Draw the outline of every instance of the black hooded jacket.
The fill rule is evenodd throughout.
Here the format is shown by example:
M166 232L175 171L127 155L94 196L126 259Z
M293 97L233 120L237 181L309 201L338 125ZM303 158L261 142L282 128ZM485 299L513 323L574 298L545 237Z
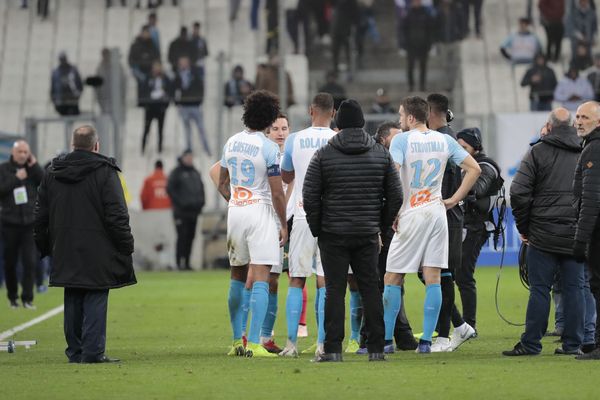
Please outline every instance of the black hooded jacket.
M195 218L201 213L205 203L205 198L203 182L200 174L195 167L185 165L179 158L179 164L171 173L168 178L167 191L172 203L173 212L175 218Z
M33 212L37 193L37 189L43 177L43 170L37 162L31 166L26 165L21 166L16 163L11 156L9 160L0 165L0 221L4 224L16 225L23 226L27 225L32 226L34 219ZM27 194L27 203L23 204L17 205L15 201L14 190L20 187L25 187ZM21 181L15 176L18 168L25 168L27 173L27 178Z
M313 236L318 237L322 232L340 235L367 235L381 232L392 224L402 204L402 190L398 173L390 154L384 146L378 143L361 128L349 128L341 131L330 139L328 143L316 152L308 166L303 188L303 203L307 216L307 220Z
M134 240L130 229L128 212L115 160L92 152L76 150L53 160L40 186L35 211L34 237L42 256L49 255L53 256L53 265L50 277L50 285L54 286L91 289L112 289L136 283L131 254L134 249Z
M510 188L510 197L513 213L519 233L525 235L533 246L543 251L568 255L572 255L577 217L573 202L573 177L581 148L580 141L573 127L564 126L555 128L531 147L530 151L524 157Z
M580 158L577 163L573 185L574 204L577 211L577 227L575 235L575 240L588 244L598 240L600 227L598 223L598 219L600 212L600 128L597 128L585 138L583 149ZM597 245L596 241L593 245Z

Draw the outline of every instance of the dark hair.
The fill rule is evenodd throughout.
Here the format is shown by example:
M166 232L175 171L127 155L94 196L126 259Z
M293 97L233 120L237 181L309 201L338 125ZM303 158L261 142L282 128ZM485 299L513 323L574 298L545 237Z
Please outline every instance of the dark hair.
M432 93L427 98L427 102L432 111L437 114L446 114L449 108L449 99L445 95L437 93Z
M263 131L275 121L280 113L279 100L277 96L270 92L265 90L259 90L251 93L245 100L243 107L244 110L242 120L245 126L250 129L258 131Z
M89 125L83 125L78 127L73 131L72 138L72 142L73 148L77 150L81 150L92 151L94 147L98 141L98 137L96 131L93 126Z
M312 100L311 105L316 108L323 112L329 112L333 111L334 101L332 95L328 93L321 92L314 96Z
M155 169L163 169L163 162L161 160L157 160L155 163Z
M148 14L148 19L155 18L157 17L157 14L154 12L152 12Z
M193 28L199 28L201 27L201 23L198 21L197 21L193 23Z
M406 114L411 115L418 121L424 123L427 121L429 112L429 104L423 98L416 96L406 97L402 102L402 105Z
M289 119L287 115L287 114L280 112L277 116L276 120L282 118L286 120L289 126ZM271 125L265 129L265 134L268 134L272 125ZM274 120L273 123L275 122Z
M186 26L181 26L180 31L180 36L185 36L183 35L187 36L188 30Z
M374 139L379 143L383 143L383 142L390 134L391 129L401 129L400 125L398 122L390 121L386 121L388 122L384 122L378 126Z

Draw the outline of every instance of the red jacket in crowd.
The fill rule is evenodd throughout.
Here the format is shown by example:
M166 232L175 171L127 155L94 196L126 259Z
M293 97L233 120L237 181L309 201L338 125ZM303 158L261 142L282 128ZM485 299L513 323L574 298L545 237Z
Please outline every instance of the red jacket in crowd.
M171 202L166 190L167 184L167 179L162 169L157 168L154 173L145 179L141 194L141 201L143 210L152 209L167 209L171 208Z

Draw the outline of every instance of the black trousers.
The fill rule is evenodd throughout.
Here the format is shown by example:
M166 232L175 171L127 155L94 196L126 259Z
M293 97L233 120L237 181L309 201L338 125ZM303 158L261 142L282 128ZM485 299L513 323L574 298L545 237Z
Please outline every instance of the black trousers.
M162 105L148 105L144 107L145 112L145 116L144 129L142 140L142 153L144 153L145 148L152 121L156 119L158 124L158 153L162 152L163 135L164 117L165 119L166 108Z
M556 23L545 24L544 28L546 32L547 39L546 58L549 60L557 61L560 57L561 51L561 45L564 34L564 25L561 21Z
M343 51L345 52L347 66L348 70L351 66L350 40L348 36L334 33L332 39L332 44L333 66L335 71L339 71L339 60L340 52Z
M23 226L4 224L2 226L2 235L4 243L4 265L5 279L7 290L7 296L10 301L16 301L18 298L18 287L17 266L20 255L23 271L21 282L22 290L20 299L24 302L33 302L33 291L37 258L37 249L34 242L32 226Z
M467 228L466 237L462 244L462 262L459 268L455 269L455 280L459 290L463 309L462 315L465 321L474 328L476 327L476 318L477 300L476 281L474 276L477 260L480 254L483 245L487 242L489 235L485 229L485 225L481 225L480 229Z
M424 92L425 88L427 67L427 62L429 54L429 48L415 50L413 49L407 49L407 75L409 86L409 90L413 92L414 86L414 77L413 70L414 72L415 63L419 62L419 78L420 90Z
M84 361L91 362L103 355L105 351L107 312L109 290L93 290L74 288L64 288L64 332L67 345L65 352L70 362L77 362Z
M176 217L175 222L177 235L176 252L176 264L179 269L191 269L190 264L190 257L193 243L195 236L198 216L192 217Z
M469 29L470 9L473 8L473 12L475 21L475 31L477 35L481 35L481 15L483 0L468 0L465 9L465 18L466 30L468 33Z
M384 329L382 296L379 289L377 263L379 248L379 242L378 235L345 236L322 233L318 241L326 282L325 319L325 333L324 352L329 353L341 353L344 336L345 308L345 298L348 269L348 265L350 265L357 283L363 306L363 312L367 337L367 348L370 353L383 353L384 341Z
M455 300L454 275L455 271L460 268L462 255L461 253L462 241L462 223L458 222L449 222L448 230L449 236L449 247L448 270L442 270L441 284L442 296L442 303L438 320L438 332L440 337L449 338L450 327L451 323L455 326L460 326L463 322L462 318L455 308Z
M592 239L589 251L589 258L588 265L590 274L589 277L590 289L596 302L597 317L595 339L597 346L600 347L600 325L598 322L598 316L600 316L600 235L596 235Z

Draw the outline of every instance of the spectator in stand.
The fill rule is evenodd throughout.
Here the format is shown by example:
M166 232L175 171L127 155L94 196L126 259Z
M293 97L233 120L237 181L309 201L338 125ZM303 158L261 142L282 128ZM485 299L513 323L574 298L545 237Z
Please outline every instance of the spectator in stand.
M561 49L561 45L564 34L564 25L563 20L565 13L565 0L539 0L538 8L539 7L541 23L545 30L547 38L546 56L547 60L556 62L560 59Z
M597 32L597 17L595 9L590 3L590 0L570 0L565 19L565 26L567 35L571 42L571 46L572 54L575 54L577 45L581 42L588 47L588 53L591 53L591 47L594 41L595 36Z
M194 53L194 64L201 70L204 77L204 69L205 59L209 54L207 41L201 34L201 23L197 21L193 23L193 27L191 41L193 46L195 50Z
M148 15L147 25L149 26L150 36L155 46L160 58L161 49L160 44L160 34L157 25L157 15L154 11Z
M171 201L167 192L167 178L163 171L163 164L161 160L157 160L154 165L155 171L145 179L140 196L143 211L144 210L159 209L167 209L171 208Z
M274 55L270 57L268 64L259 64L257 68L255 86L255 90L266 90L278 96L279 86L279 80L278 76L279 72L279 58ZM287 106L295 105L293 87L291 78L288 72L286 70L287 92Z
M38 0L37 3L37 15L41 17L42 21L43 20L47 19L49 11L49 0Z
M232 78L225 83L225 97L224 104L228 107L243 105L246 98L254 89L251 83L244 78L244 68L240 65L236 65L232 72Z
M336 72L339 71L339 57L340 51L344 50L346 55L346 65L349 70L351 63L350 40L353 27L357 27L360 16L357 0L336 0L334 6L332 20L332 41L333 67Z
M59 53L59 66L53 70L51 78L51 99L57 112L62 116L71 115L80 115L78 103L83 87L80 75L77 68L69 63L65 52Z
M471 9L473 9L473 13L475 24L475 33L477 38L482 38L481 27L482 23L481 15L483 4L483 0L463 0L464 6L463 10L465 16L464 20L465 34L469 34L470 30L470 26L469 22Z
M521 82L521 87L530 86L530 111L551 111L554 91L557 85L557 81L554 71L547 65L545 56L541 53L536 56L534 64L527 70Z
M535 34L530 31L530 25L531 21L527 18L523 17L519 19L519 28L518 32L509 34L501 46L500 50L503 56L514 64L529 64L533 62L536 55L541 52L541 45L539 40Z
M102 78L103 84L95 88L96 98L101 110L102 114L110 114L114 111L119 122L124 123L126 107L114 110L112 108L112 95L113 79L118 79L112 74L111 63L111 51L107 48L103 48L101 54L101 61L96 70L96 75ZM121 99L121 104L125 106L127 90L127 79L125 71L120 62L118 71L120 83L118 87L119 92L118 95Z
M172 82L164 72L160 61L154 61L151 76L144 84L141 101L141 105L145 108L145 119L141 150L143 156L152 121L156 118L158 125L158 145L157 150L159 154L162 153L163 133L163 129L165 114L170 102L172 90Z
M266 38L267 36L266 48L265 52L268 54L276 53L278 51L279 41L278 6L278 0L265 0L265 11L267 27Z
M194 166L193 161L193 155L190 150L186 150L178 160L179 164L171 173L168 179L167 188L167 192L172 202L175 225L177 233L176 254L176 264L179 270L191 270L190 259L193 242L195 237L197 221L198 217L201 213L205 203L204 188L200 173Z
M191 61L196 60L196 55L197 51L194 45L188 36L188 32L187 27L183 26L180 29L180 33L178 37L172 41L169 46L168 55L168 60L171 65L174 72L177 71L178 61L183 57L185 57Z
M396 32L397 46L401 55L404 55L405 51L404 24L404 21L406 17L407 6L406 4L407 0L395 0L396 24Z
M200 139L204 147L206 153L210 158L211 154L210 147L208 143L204 126L202 105L204 93L204 84L199 69L190 65L190 59L186 57L181 57L178 63L179 67L174 80L174 99L175 103L178 107L180 115L183 121L186 138L186 149L192 150L192 133L191 122L194 122L198 131Z
M153 62L160 59L160 55L150 35L150 29L148 25L144 25L141 30L140 34L134 41L129 50L128 63L137 82L138 92L138 105L140 100L140 95L144 84L150 75Z
M323 93L327 93L331 94L334 100L334 109L337 110L342 101L344 101L347 97L345 88L337 82L337 73L332 70L326 73L326 82L318 91Z
M419 82L419 87L421 91L425 91L427 67L427 63L431 47L434 41L435 23L434 19L428 9L422 5L422 0L412 0L404 22L404 35L408 61L407 72L410 93L414 90L414 80L413 73L415 62L419 62L419 69L420 73Z
M580 76L579 71L575 66L570 66L567 73L565 75L558 83L554 92L554 99L562 104L563 107L570 111L576 111L579 105L594 98L594 91L589 81L584 77Z
M571 60L570 64L575 66L579 71L583 71L587 69L593 65L592 57L588 50L588 46L581 42L576 45L576 51Z
M588 80L592 86L595 96L595 101L600 101L600 54L596 54L594 57L594 65L591 69L587 77Z
M449 92L453 89L459 65L458 55L460 51L458 44L463 38L464 34L464 24L463 20L465 15L461 3L450 0L442 0L438 7L437 14L437 24L439 35L438 37L441 63L444 67L447 87L444 88Z

